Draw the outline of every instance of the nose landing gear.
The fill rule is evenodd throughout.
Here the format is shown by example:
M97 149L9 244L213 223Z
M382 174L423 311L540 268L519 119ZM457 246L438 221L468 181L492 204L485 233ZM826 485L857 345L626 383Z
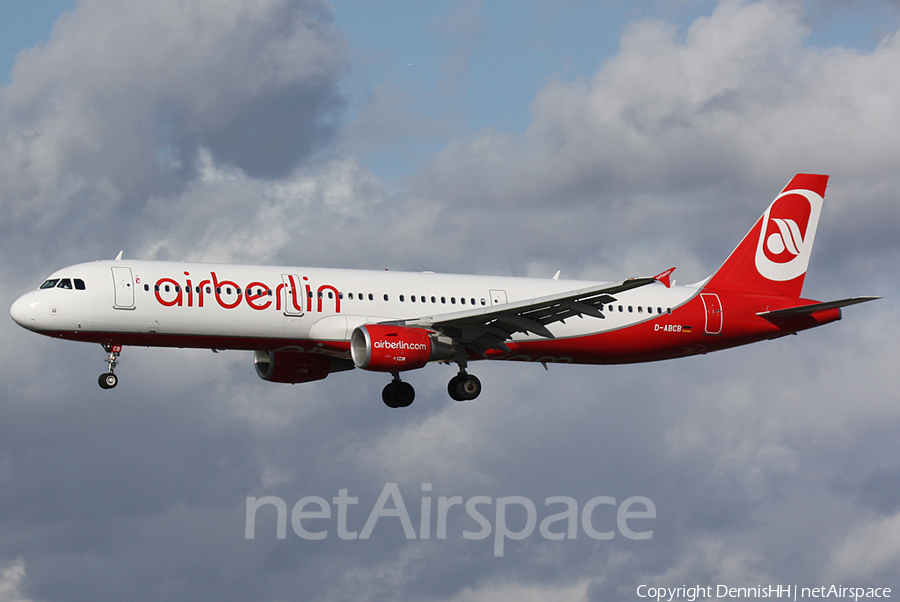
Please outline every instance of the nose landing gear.
M110 389L115 387L118 383L118 378L114 373L115 366L118 364L118 357L122 350L122 345L107 344L103 344L103 349L107 352L107 356L104 361L108 363L109 367L108 372L101 374L98 380L99 386L104 389Z

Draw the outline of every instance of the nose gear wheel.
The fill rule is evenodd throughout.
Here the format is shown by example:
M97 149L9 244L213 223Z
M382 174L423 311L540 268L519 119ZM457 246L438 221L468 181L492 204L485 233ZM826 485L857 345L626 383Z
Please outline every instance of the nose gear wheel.
M104 360L109 366L108 371L100 375L98 379L99 386L104 389L110 389L115 387L118 383L118 377L114 374L114 370L118 363L118 358L122 349L121 345L107 343L102 345L108 356Z

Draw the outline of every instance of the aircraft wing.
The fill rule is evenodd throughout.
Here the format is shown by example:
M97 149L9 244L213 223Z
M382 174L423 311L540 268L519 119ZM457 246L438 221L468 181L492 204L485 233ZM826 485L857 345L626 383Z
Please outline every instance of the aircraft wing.
M657 282L655 278L646 277L629 279L618 283L609 283L532 299L450 313L405 320L385 322L391 324L424 328L435 330L482 354L491 349L510 351L505 343L516 332L529 333L548 338L556 338L546 326L573 317L586 315L601 319L605 318L600 307L616 300L616 294Z

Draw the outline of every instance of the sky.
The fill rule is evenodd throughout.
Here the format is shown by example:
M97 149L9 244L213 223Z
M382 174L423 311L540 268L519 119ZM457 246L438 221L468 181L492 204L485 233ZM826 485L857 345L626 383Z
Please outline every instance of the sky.
M564 2L244 0L76 0L0 6L0 291L7 306L62 266L123 254L130 258L385 269L613 280L660 272L675 264L678 283L696 282L713 273L782 187L799 171L831 175L803 295L823 300L878 294L880 301L848 308L838 323L796 336L694 358L634 366L541 366L479 362L470 367L485 387L477 401L456 404L445 393L453 368L432 365L410 374L417 400L407 410L388 410L379 399L385 376L354 370L295 387L260 381L247 352L125 348L114 391L96 387L104 356L100 347L40 337L5 321L0 384L0 600L15 602L133 600L636 600L644 587L797 585L900 588L900 405L898 292L900 155L900 4L889 0ZM338 517L302 519L301 525L329 531L320 541L301 537L290 519L280 540L274 506L260 508L247 538L247 499L279 499L295 514L342 497L359 499L347 508L346 529L364 533L370 512L384 511L366 538L340 538ZM546 538L538 525L564 507L549 498L573 499L579 512L594 503L593 527L615 537L595 540L577 519L573 538ZM449 511L445 539L436 535L439 500L455 498L480 505L492 532L470 540L480 524L458 506ZM616 515L631 499L650 500L655 515L625 521L649 539L627 538ZM535 505L537 527L521 540L496 534L528 527L525 499ZM416 530L410 539L396 513L399 495ZM421 517L430 513L429 538L420 537Z

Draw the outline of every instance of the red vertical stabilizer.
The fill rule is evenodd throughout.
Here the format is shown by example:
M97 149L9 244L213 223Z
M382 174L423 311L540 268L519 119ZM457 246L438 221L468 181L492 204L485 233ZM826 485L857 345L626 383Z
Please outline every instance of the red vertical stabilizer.
M827 175L797 174L776 198L750 231L706 285L707 289L792 297L799 297L808 265L828 179Z

